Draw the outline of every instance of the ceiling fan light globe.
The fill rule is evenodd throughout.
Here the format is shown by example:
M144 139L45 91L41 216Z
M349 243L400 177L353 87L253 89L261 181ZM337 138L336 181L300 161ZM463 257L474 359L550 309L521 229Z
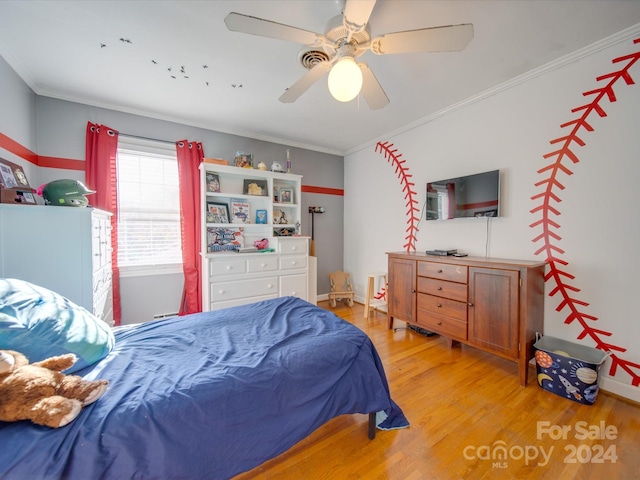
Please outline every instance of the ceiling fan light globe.
M363 75L360 68L352 57L346 57L339 60L332 68L328 77L328 87L331 94L335 99L341 102L347 102L353 100L359 93L362 87L363 81Z

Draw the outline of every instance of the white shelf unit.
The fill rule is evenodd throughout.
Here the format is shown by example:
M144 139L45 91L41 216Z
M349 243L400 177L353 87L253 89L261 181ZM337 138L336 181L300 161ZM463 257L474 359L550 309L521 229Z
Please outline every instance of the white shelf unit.
M203 310L208 311L282 296L293 295L309 301L309 249L307 237L277 234L284 229L290 233L299 233L301 218L301 175L290 174L204 163L201 166L202 241ZM257 252L241 253L225 251L212 251L209 245L208 229L238 227L243 229L244 245L251 248L256 240L267 238L272 252ZM230 223L216 222L217 218L207 218L210 204L227 205ZM249 211L247 223L234 223L232 203L235 199L247 204ZM265 223L258 223L256 216L258 209L266 212ZM215 188L209 180L215 177ZM251 191L259 194L248 194L251 183Z

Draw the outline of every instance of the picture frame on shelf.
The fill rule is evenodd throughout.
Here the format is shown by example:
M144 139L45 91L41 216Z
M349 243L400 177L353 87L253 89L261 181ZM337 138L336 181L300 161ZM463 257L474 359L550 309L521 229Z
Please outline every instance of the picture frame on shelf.
M256 216L255 223L258 224L266 224L267 222L267 210L259 209L257 210L256 211Z
M243 199L231 199L231 223L236 224L246 224L251 223L251 207L250 203Z
M268 196L267 180L249 179L244 179L243 190L243 194L247 195L262 196Z
M294 202L294 190L291 188L280 188L279 193L279 202L289 204Z
M224 227L222 228L207 228L207 252L213 252L234 250L238 250L244 246L244 228L228 227Z
M246 154L242 152L237 152L234 158L234 166L241 168L253 168L253 154Z
M219 174L211 172L206 172L206 192L217 193L221 192L220 181Z
M230 223L229 210L227 203L207 202L207 223Z

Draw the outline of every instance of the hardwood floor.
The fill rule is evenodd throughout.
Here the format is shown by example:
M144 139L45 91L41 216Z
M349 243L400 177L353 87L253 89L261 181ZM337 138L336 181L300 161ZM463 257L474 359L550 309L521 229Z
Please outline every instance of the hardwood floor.
M516 364L470 347L449 349L441 336L426 337L405 329L394 332L387 329L386 314L376 312L368 321L363 318L363 306L357 303L351 308L339 303L334 313L364 330L374 343L384 364L393 399L403 410L411 424L410 428L392 431L378 431L374 441L367 438L367 415L345 415L332 420L286 452L236 479L389 479L393 480L452 479L586 479L627 480L640 478L640 406L600 391L594 406L582 405L542 390L535 381L535 372L531 372L528 387L520 387ZM319 302L320 307L330 309L328 302Z

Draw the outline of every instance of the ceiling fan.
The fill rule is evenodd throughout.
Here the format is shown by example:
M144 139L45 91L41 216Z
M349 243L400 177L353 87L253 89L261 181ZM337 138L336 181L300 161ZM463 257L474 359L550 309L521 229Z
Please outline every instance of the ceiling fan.
M419 52L443 52L463 50L473 38L473 24L464 24L435 27L384 34L372 39L368 22L377 0L346 0L342 14L330 19L325 34L319 34L295 27L251 16L233 12L227 15L225 22L229 30L295 42L307 46L299 59L310 70L290 87L279 99L283 103L293 103L316 82L329 73L328 83L330 92L337 100L345 102L354 99L361 91L370 108L376 110L389 104L389 99L370 68L363 62L355 62L357 58L369 50L378 55Z

